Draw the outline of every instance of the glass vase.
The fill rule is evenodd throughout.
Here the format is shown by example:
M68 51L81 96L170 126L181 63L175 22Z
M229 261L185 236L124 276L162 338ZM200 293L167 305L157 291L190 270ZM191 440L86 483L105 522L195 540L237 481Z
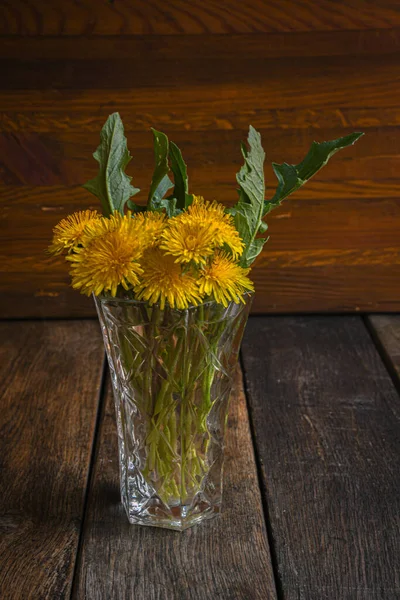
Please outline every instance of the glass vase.
M229 399L241 341L250 308L252 294L246 294L244 304L231 303L226 307L211 301L185 310L165 308L125 298L99 297L95 299L109 364L115 401L118 433L121 495L129 521L134 524L150 525L182 530L218 514L221 510L222 490L224 434L226 425Z

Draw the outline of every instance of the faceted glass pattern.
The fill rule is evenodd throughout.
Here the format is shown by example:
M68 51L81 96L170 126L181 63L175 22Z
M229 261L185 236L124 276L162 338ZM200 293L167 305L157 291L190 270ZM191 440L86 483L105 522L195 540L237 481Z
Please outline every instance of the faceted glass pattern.
M95 298L111 373L116 408L119 448L121 495L130 523L158 526L181 530L220 512L222 495L223 443L230 392L242 336L250 308L252 294L247 294L245 304L230 303L226 308L212 301L186 310L164 309L127 298Z

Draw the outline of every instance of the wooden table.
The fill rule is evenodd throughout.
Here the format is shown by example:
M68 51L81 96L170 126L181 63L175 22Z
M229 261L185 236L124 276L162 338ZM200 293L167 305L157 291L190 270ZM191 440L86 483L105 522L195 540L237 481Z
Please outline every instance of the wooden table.
M384 600L400 598L399 468L400 464L400 316L278 316L251 318L247 328L231 406L227 439L224 510L220 518L181 533L129 525L119 500L117 441L111 395L98 323L93 320L59 321L17 321L1 323L1 374L0 449L2 483L0 501L0 599L61 599L65 598L159 600L191 599Z

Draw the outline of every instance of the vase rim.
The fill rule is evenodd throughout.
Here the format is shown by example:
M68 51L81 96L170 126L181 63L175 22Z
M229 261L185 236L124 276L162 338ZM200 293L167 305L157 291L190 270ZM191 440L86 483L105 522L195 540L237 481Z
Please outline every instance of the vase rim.
M256 292L248 291L242 294L243 298L245 299L245 303L230 301L226 308L220 303L216 302L216 300L211 300L195 305L191 305L184 309L172 308L168 305L169 309L184 312L182 311L197 309L201 306L217 305L218 304L225 309L229 306L233 304L242 305L248 304L248 302L252 300ZM123 304L140 305L144 306L149 307L148 301L142 300L138 300L134 298L122 297L113 297L108 295L102 294L96 297L93 293L94 300L102 303L109 302L114 302ZM160 303L155 303L150 306L160 308Z

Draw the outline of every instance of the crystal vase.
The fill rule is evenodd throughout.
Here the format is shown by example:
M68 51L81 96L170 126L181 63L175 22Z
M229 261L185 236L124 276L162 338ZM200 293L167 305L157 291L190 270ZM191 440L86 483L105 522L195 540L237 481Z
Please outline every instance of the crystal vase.
M231 303L226 307L211 301L185 310L165 308L125 298L99 297L95 299L109 364L115 401L118 433L121 497L130 522L134 524L150 525L182 530L217 514L221 511L224 437L230 393L240 345L252 298L252 294L246 294L244 304Z

